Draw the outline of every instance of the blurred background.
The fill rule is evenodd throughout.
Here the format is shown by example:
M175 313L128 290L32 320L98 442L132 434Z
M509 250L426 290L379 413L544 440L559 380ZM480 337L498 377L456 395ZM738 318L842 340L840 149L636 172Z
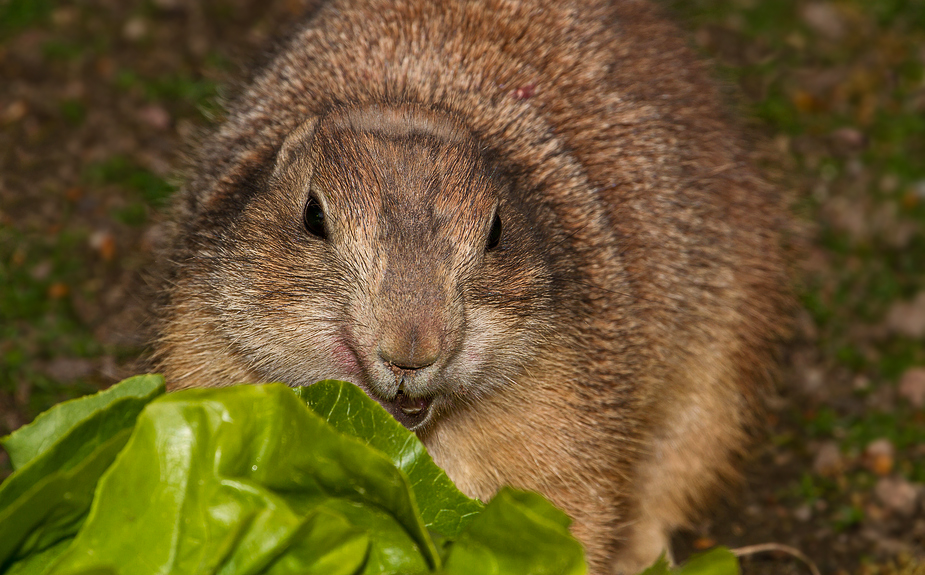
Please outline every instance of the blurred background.
M706 519L676 539L677 557L721 543L732 547L773 542L801 549L824 573L925 574L925 64L925 0L660 0L713 70L732 108L752 137L756 159L770 180L793 193L794 211L809 242L799 267L800 308L793 341L782 352L784 370L759 443L747 465L747 483L708 510ZM180 180L183 155L192 137L221 118L225 88L259 58L270 39L293 22L303 4L298 0L81 0L0 0L0 434L8 433L58 401L101 389L139 370L146 339L148 279L167 203ZM808 573L805 567L780 552L756 554L745 561L746 573ZM10 471L4 455L0 455L0 478Z

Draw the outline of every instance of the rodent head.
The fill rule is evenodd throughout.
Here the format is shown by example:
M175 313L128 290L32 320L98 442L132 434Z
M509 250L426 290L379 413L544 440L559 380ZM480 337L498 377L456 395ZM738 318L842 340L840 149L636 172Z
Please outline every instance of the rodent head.
M548 272L542 258L533 215L512 193L513 186L483 152L474 138L447 115L406 107L344 110L306 121L284 140L264 192L255 195L231 225L227 272L237 277L225 282L223 322L232 334L247 333L233 344L260 377L303 386L328 377L355 382L410 429L421 429L441 414L515 380L545 333L542 317L550 305Z

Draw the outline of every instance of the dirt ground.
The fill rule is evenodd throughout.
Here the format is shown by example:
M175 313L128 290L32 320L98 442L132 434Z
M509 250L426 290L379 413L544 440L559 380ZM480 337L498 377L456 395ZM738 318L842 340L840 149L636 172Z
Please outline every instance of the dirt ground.
M793 340L781 351L783 373L752 459L744 464L747 481L709 509L705 519L675 539L677 557L718 544L736 548L770 542L799 549L825 573L925 573L925 73L925 4L920 0L663 0L694 48L714 64L716 76L755 142L756 158L772 181L793 192L795 217L809 241L797 273L801 303ZM177 168L195 135L221 118L221 100L278 32L291 24L302 2L230 0L83 0L0 0L0 434L15 429L55 402L102 388L138 371L146 337L146 285L168 198L182 180ZM744 558L746 573L810 573L801 562L773 550Z

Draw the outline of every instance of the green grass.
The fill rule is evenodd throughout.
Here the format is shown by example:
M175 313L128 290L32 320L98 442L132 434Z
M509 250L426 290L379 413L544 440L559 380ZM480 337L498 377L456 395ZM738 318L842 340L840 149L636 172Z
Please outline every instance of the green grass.
M45 42L42 46L42 54L46 59L66 62L75 60L83 56L87 51L87 45L66 39L54 38Z
M55 4L53 0L0 0L0 41L5 40L27 28L44 24L48 19Z
M155 207L160 207L164 206L175 189L171 184L148 170L139 166L126 156L115 155L102 162L88 165L84 173L84 180L92 184L115 184L139 193L143 200Z
M0 359L0 391L14 396L25 381L31 386L30 407L33 415L64 398L77 396L92 389L83 381L65 387L53 380L36 368L40 362L58 357L93 357L102 353L102 346L94 339L90 328L81 322L71 305L70 292L86 281L86 264L73 256L81 251L86 240L85 235L66 233L40 241L8 227L0 227Z
M190 112L197 112L203 119L208 120L219 113L221 109L217 101L218 97L218 87L216 83L204 78L197 78L187 74L174 74L155 77L146 77L130 69L122 69L117 73L114 81L117 88L124 91L138 90L147 101L168 103L171 107L179 108L184 115Z
M144 225L147 221L151 210L161 209L166 206L175 189L173 185L150 171L139 166L125 156L115 155L102 162L91 164L85 168L82 179L89 185L115 185L125 189L128 193L123 195L129 200L128 205L115 209L112 214L113 219L127 225L136 226Z
M85 119L86 115L86 107L82 101L74 99L68 99L61 102L59 106L60 112L64 119L70 126L75 127L81 125Z

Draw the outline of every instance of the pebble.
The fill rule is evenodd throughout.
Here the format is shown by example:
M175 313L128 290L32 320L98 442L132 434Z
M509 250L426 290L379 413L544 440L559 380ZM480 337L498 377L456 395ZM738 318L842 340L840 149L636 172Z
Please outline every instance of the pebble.
M898 391L899 396L909 401L912 406L917 409L925 407L925 367L916 367L907 370L902 376L900 380Z
M802 19L809 27L830 39L836 40L844 36L846 29L845 23L837 9L832 3L826 2L813 2L804 6L801 12Z
M816 474L830 477L838 475L844 469L844 458L837 443L833 441L827 441L820 445L815 457L813 464L813 469Z
M901 477L884 477L878 480L874 488L874 495L884 506L888 510L903 516L910 516L916 511L916 501L918 497L918 493L916 488L912 483Z
M150 105L140 108L137 112L137 118L143 123L157 130L165 130L169 128L171 124L171 117L169 113L164 107L156 105Z
M919 292L913 300L909 301L899 301L892 304L887 314L886 321L887 327L893 332L913 338L922 338L925 334L925 292Z
M79 13L77 9L70 7L64 7L60 8L56 8L52 13L51 16L52 23L57 27L64 28L72 25L78 21Z
M802 505L793 510L793 514L794 518L801 522L805 522L809 521L812 517L813 513L811 507L808 505Z
M16 100L9 104L4 110L0 118L4 123L13 123L22 119L28 112L28 108L24 100Z
M822 368L812 367L805 370L802 377L803 389L808 395L817 394L824 386L825 382L825 373Z
M31 278L36 281L42 281L49 278L53 270L53 262L50 260L43 260L32 268L29 273Z
M148 34L148 27L146 22L143 18L135 17L128 20L123 27L122 34L125 39L131 41L138 41Z
M864 148L867 144L868 139L865 134L856 128L848 127L844 127L836 130L831 133L832 139L839 145L846 149L857 150Z

